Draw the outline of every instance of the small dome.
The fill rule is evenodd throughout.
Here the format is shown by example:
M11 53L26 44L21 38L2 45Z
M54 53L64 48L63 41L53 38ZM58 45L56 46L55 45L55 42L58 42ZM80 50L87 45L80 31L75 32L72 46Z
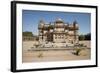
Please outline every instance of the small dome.
M42 29L44 27L45 23L43 20L40 20L38 25L38 29Z
M77 21L76 20L72 23L77 24Z
M42 20L40 20L39 23L39 25L44 25L46 23Z
M76 23L76 27L79 27L78 23L77 25Z

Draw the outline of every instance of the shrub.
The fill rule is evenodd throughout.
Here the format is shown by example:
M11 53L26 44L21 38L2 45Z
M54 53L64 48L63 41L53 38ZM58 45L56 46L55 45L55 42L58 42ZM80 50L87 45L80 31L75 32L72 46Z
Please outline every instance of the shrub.
M82 49L78 48L76 49L75 50L75 55L79 56L79 54Z
M39 53L38 57L40 58L43 57L43 53Z

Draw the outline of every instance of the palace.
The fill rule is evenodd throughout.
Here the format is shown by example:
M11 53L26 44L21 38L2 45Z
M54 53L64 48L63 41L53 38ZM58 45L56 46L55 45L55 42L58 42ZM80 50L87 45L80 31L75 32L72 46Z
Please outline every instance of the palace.
M56 21L48 23L46 23L42 20L41 19L38 26L39 34L39 42L42 46L46 46L44 45L49 44L49 47L51 43L52 45L52 47L59 47L57 46L63 47L61 46L65 47L70 45L74 45L78 43L79 39L78 41L78 33L79 27L77 22L75 20L72 24L66 23L61 19L59 17Z

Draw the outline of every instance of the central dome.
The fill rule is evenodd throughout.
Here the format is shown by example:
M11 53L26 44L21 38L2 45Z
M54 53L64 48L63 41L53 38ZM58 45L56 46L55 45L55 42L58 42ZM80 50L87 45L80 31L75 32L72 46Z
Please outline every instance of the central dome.
M61 18L57 18L55 22L58 23L63 23L63 20Z
M61 18L57 18L59 19L56 19L55 23L55 27L64 27L64 23L62 19Z

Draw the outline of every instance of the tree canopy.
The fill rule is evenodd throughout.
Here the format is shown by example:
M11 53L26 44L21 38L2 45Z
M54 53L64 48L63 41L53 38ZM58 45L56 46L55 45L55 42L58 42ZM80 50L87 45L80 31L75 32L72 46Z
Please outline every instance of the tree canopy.
M23 36L31 36L29 37L33 36L32 32L31 32L25 31L27 32L23 32Z
M91 33L86 33L88 34L80 35L79 36L79 40L91 40Z

